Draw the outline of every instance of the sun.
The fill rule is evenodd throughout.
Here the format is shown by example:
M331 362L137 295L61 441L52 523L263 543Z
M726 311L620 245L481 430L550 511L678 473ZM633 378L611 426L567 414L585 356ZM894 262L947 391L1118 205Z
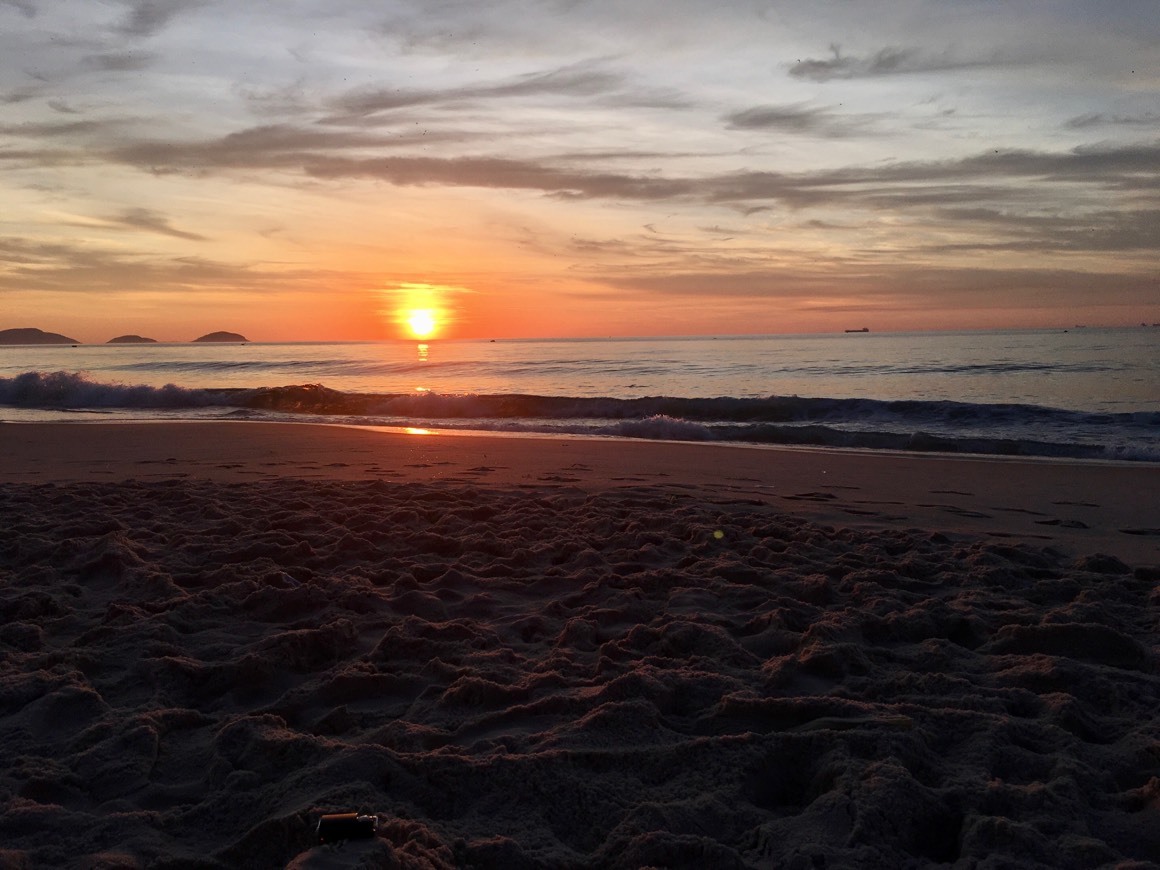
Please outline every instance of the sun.
M378 291L381 299L380 316L389 323L390 332L397 338L414 340L420 343L454 334L457 321L457 306L453 297L473 291L449 285L407 282L385 286Z
M420 339L430 338L437 329L438 325L434 310L429 309L414 309L407 312L406 317L406 323L413 337Z

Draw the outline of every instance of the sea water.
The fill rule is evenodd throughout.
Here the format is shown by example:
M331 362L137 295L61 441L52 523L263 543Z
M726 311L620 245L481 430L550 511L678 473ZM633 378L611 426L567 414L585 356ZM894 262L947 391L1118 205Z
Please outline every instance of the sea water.
M1160 328L671 338L327 343L207 343L0 347L0 420L255 419L438 429L830 446L1160 462Z

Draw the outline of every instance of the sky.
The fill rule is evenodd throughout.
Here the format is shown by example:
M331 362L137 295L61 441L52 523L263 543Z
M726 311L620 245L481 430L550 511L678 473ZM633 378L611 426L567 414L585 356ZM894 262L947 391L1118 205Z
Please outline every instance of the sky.
M96 343L124 333L184 341L213 330L237 331L254 341L406 338L410 320L440 338L733 334L1138 324L1160 321L1160 16L1153 0L237 0L0 0L0 328L35 327Z

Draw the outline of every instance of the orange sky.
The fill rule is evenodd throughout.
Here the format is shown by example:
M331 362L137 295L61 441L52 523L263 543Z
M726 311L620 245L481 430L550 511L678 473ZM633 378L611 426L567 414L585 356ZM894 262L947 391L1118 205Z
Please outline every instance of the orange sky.
M0 3L0 329L33 326L95 343L126 332L179 341L224 328L257 340L376 339L407 335L403 313L416 286L428 286L441 337L654 335L1124 324L1160 321L1160 21L1150 3L1058 4L886 0L869 5L676 1L633 4L422 3L294 0L289 16L261 4L64 0L60 4Z

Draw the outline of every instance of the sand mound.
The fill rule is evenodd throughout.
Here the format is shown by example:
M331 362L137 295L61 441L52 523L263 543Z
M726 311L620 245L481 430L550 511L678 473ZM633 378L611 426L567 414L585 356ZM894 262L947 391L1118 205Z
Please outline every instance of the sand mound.
M703 494L637 489L588 494L580 490L290 481L244 484L173 482L0 487L0 843L1 867L316 868L903 867L969 861L972 866L1086 867L1160 857L1160 742L1156 572L1103 556L1072 561L1050 550L948 538L916 530L872 533L815 526L755 501L719 503ZM348 809L379 814L378 838L336 850L311 848L318 815Z

